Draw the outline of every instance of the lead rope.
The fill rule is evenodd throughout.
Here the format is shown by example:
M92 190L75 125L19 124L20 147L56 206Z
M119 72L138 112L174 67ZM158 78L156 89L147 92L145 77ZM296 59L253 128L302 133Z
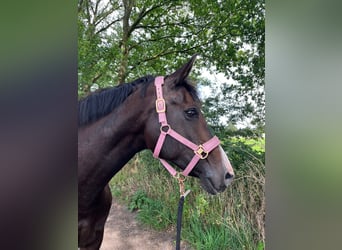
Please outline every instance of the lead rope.
M180 250L181 232L182 217L184 201L185 201L185 197L189 194L190 190L185 191L184 180L185 182L186 178L182 178L179 173L175 176L178 181L180 192L180 198L178 206L177 221L177 226L176 245L176 250Z

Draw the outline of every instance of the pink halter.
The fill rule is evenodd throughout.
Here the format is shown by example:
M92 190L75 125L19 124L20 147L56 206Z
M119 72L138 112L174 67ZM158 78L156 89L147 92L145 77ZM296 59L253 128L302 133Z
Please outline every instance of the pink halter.
M196 165L200 159L206 159L211 151L219 145L220 143L219 139L215 136L203 144L199 145L195 144L176 132L171 127L167 122L166 113L166 105L165 101L163 97L162 86L164 82L164 76L159 76L155 78L156 96L157 94L156 107L156 111L159 117L159 123L161 124L160 131L161 132L154 150L153 156L161 161L163 165L169 172L172 176L176 176L177 172L165 159L158 158L167 134L172 137L184 145L188 147L194 151L194 155L192 159L187 166L184 171L181 172L182 175L187 176Z

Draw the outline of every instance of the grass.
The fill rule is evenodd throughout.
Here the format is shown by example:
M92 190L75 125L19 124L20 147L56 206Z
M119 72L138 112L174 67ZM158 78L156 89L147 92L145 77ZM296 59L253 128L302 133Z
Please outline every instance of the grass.
M230 187L225 192L215 196L207 194L199 185L195 178L187 178L186 183L186 189L190 189L191 193L187 197L184 205L182 229L182 239L190 243L194 249L223 250L234 249L255 249L260 250L264 248L264 224L265 202L264 194L265 174L265 166L259 161L246 161L243 173L240 172ZM179 195L178 184L167 172L151 155L147 150L140 153L123 168L112 180L110 184L114 196L129 207L129 209L138 211L137 219L144 223L158 230L174 230L175 228Z

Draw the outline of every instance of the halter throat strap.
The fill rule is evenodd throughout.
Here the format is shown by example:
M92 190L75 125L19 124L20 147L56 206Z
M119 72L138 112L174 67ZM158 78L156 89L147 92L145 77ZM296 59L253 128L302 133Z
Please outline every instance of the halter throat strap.
M160 125L160 134L153 153L153 156L161 161L162 164L168 171L172 176L176 176L177 172L167 161L159 157L160 152L162 148L167 135L171 136L182 144L193 150L194 154L193 158L191 160L185 169L180 174L187 176L201 159L206 159L211 151L217 147L220 143L219 139L215 136L203 144L199 145L195 144L172 129L170 125L167 123L166 112L166 104L165 100L163 96L162 86L164 82L164 78L165 77L161 76L156 77L154 82L157 96L156 103L156 112L158 113L158 117Z

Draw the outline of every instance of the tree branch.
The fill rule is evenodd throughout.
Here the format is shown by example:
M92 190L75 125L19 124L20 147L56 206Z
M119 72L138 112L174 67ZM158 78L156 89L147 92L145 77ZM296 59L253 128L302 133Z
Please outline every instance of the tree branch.
M95 34L98 34L106 30L111 26L117 22L121 21L123 19L121 16L121 18L114 20L108 24L98 30L97 30Z
M146 8L144 7L138 16L138 17L130 27L128 31L128 37L130 36L132 32L136 29L137 26L146 15L156 9L162 6L162 4L158 4L160 5L156 5L152 7L146 11Z
M151 61L161 57L164 56L172 54L177 54L189 52L189 51L194 50L203 46L207 45L211 43L216 39L212 39L205 43L203 43L193 46L189 48L183 49L178 50L168 51L169 48L161 52L154 56L144 59L137 63L131 69L131 71L135 69L136 67L145 62ZM221 35L221 36L217 38L218 40L226 35Z
M96 2L94 14L94 24L95 22L95 18L97 15L98 10L98 6L101 0L97 0Z
M99 74L93 78L91 82L93 83L97 83L96 82L100 77L102 77L103 73L101 73Z
M84 1L82 0L78 0L78 13L80 13L82 9Z
M108 4L109 6L110 2L106 2L108 3L101 9L99 14L98 14L96 18L96 22L95 25L97 25L101 22L103 21L110 15L115 11L121 8L122 7L121 5L117 5L117 6L112 5L111 8L108 9Z

